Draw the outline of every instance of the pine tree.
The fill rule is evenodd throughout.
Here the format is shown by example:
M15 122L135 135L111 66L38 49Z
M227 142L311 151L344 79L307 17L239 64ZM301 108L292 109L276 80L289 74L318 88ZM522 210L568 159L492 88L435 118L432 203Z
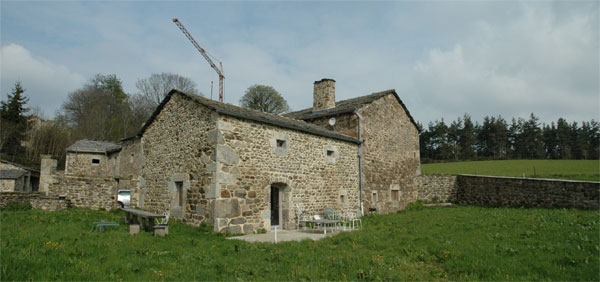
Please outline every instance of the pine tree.
M27 118L25 115L29 110L25 106L29 99L22 94L26 91L22 86L20 81L17 81L12 91L12 94L7 94L7 102L2 101L0 107L0 112L1 124L0 128L2 139L0 142L0 147L1 151L10 155L12 160L23 152L23 148L21 146L21 142L24 138L24 133L27 127Z

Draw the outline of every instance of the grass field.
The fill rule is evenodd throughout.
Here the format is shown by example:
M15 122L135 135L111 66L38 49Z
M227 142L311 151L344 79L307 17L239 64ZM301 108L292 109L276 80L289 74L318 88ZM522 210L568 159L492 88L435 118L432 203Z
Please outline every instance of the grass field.
M101 220L118 220L120 213L77 209L56 212L26 211L2 211L0 231L1 239L1 280L286 280L592 280L599 281L600 250L599 243L600 212L596 211L553 209L513 209L472 207L428 208L413 204L405 211L395 214L365 217L363 230L344 233L319 241L288 242L276 244L268 243L251 243L227 240L221 235L211 232L209 227L194 228L177 222L172 223L167 237L154 237L146 233L130 236L126 225L110 228L105 233L89 232L91 222Z
M422 164L421 169L423 174L471 174L497 176L528 177L576 180L591 181L600 181L600 161L596 160L497 160L495 161L478 161L460 162L442 163Z

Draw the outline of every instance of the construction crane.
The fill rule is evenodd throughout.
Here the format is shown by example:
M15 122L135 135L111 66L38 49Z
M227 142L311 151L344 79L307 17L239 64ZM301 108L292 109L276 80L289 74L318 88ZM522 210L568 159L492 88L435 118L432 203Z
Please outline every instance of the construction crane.
M219 62L220 68L218 68L209 56L209 55L195 40L183 25L177 18L173 18L173 21L190 41L208 62L212 68L216 71L219 77L219 101L223 103L224 86L224 82L223 67L221 62Z

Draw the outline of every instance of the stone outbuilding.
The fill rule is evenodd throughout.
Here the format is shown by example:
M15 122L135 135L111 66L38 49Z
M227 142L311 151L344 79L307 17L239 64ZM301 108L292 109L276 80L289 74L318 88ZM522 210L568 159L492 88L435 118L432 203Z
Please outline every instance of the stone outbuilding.
M68 174L83 175L106 176L112 176L118 154L121 149L121 145L112 142L85 140L86 139L77 141L66 149L66 156L65 173Z
M40 171L17 164L3 160L0 160L0 192L38 192Z

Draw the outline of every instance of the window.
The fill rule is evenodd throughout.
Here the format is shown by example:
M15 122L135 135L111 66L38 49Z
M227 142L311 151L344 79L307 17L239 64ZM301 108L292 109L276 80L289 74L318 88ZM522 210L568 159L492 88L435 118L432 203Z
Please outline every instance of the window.
M327 150L327 156L330 157L334 157L335 151L331 150Z
M344 195L340 195L340 201L341 203L345 203L345 196Z
M177 195L178 206L181 207L183 206L183 182L175 182L176 185Z
M372 194L372 203L376 203L378 200L378 198L377 191L373 191Z
M100 159L94 158L91 160L92 165L96 165L100 164Z
M397 190L392 190L391 193L391 200L394 201L398 201L399 191Z
M280 148L285 148L285 140L277 139L276 142L277 147Z

